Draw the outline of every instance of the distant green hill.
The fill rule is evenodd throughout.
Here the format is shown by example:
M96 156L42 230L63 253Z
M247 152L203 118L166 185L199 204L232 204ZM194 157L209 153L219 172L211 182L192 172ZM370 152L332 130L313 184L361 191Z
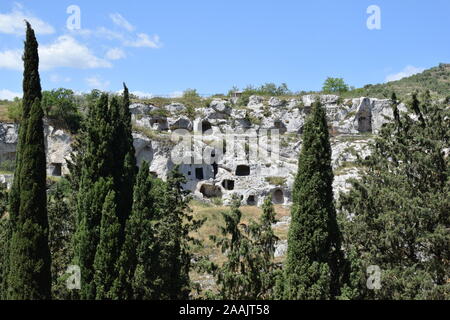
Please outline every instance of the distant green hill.
M444 64L442 63L438 66L424 71L424 72L396 81L381 84L371 85L367 85L362 88L355 89L343 94L343 98L359 97L364 96L378 98L390 98L392 92L396 92L398 97L406 97L416 90L421 91L429 90L434 97L442 98L450 96L450 64Z

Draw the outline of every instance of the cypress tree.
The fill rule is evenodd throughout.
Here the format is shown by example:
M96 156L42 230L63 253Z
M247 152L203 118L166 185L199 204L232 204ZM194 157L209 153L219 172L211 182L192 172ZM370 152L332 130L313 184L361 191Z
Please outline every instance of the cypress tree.
M72 238L74 233L75 223L75 211L72 207L72 196L68 181L64 177L48 190L48 206L49 228L49 244L52 257L52 299L66 299L70 297L69 291L66 287L66 281L68 274L66 274L67 267L70 265L73 258Z
M94 263L94 281L96 289L96 299L105 300L113 298L111 290L116 274L116 265L120 252L119 240L120 226L117 215L116 209L115 198L116 196L114 191L110 191L106 197L103 205L100 229L100 240L96 252Z
M131 116L129 110L129 97L128 90L125 85L123 100L113 96L109 104L108 94L103 94L89 107L87 119L83 126L83 131L76 147L78 153L70 164L71 174L82 176L71 178L72 186L78 187L77 224L77 231L75 237L75 263L80 265L82 276L82 282L81 299L95 299L114 298L123 293L116 285L112 291L113 283L116 279L119 266L112 265L112 257L118 258L124 239L124 226L130 214L133 197L133 187L136 171L136 162L131 129ZM105 200L110 191L114 191L114 197L107 201L114 202L115 215L120 226L118 234L113 230L101 226L103 215L107 213L109 221L113 220L112 212L103 210ZM97 266L101 266L103 274L98 274L95 280L95 265L97 256ZM108 203L108 208L112 211L112 203ZM110 274L106 277L106 268ZM105 239L101 245L101 239Z
M103 209L106 197L112 190L112 182L101 177L99 180L88 185L83 185L79 193L77 230L75 236L75 260L74 264L79 265L81 270L81 282L80 299L94 299L97 297L94 279L95 270L94 269L94 263L101 235L100 230Z
M102 94L88 110L88 114L84 127L84 131L77 150L82 154L74 159L78 161L71 166L76 170L71 174L81 173L81 177L76 179L79 186L77 197L77 226L74 238L75 259L74 264L79 265L81 270L81 284L80 299L96 299L96 286L94 282L94 262L98 245L100 240L100 228L104 203L107 196L115 188L112 179L113 164L114 160L111 151L113 147L112 135L113 131L109 109L107 94Z
M312 113L305 123L302 148L299 158L298 170L293 189L293 203L291 211L292 220L289 231L287 259L285 269L285 276L284 291L285 299L332 299L339 293L338 268L338 262L340 255L340 233L338 228L333 200L333 192L332 188L333 174L331 164L331 149L329 141L329 134L325 112L320 103L316 101L312 108Z
M122 239L126 222L131 212L133 200L133 188L137 171L135 152L133 141L131 119L131 114L129 110L130 101L128 89L124 83L124 93L121 101L114 97L111 102L111 119L113 126L113 138L115 147L111 150L113 154L114 162L113 176L118 202L118 207L119 221L121 225L121 229Z
M10 215L12 226L12 235L10 244L8 284L9 288L8 299L49 299L51 295L51 258L48 243L48 227L46 185L46 160L44 143L43 120L43 113L40 102L41 97L41 89L38 68L39 64L38 45L34 32L27 21L27 29L24 56L23 104L22 117L19 132L19 139L14 180L11 192Z
M170 173L166 183L160 183L155 185L155 199L162 199L155 204L156 213L154 240L154 249L150 260L155 262L154 268L156 277L153 283L155 287L155 292L154 299L168 299L172 300L188 298L191 288L189 273L192 267L191 263L193 256L191 249L192 244L198 245L198 242L189 235L200 228L205 220L195 220L190 213L190 209L188 205L190 198L187 191L183 190L182 184L186 182L185 176L179 172L179 168L177 165Z
M156 219L153 186L153 179L151 176L148 163L144 161L142 164L136 179L136 184L134 190L134 198L132 214L127 222L126 228L125 239L119 261L119 275L115 282L114 290L115 298L126 299L135 299L139 300L148 299L155 299L153 284L156 274L154 268L156 262L152 253L154 249L154 226Z

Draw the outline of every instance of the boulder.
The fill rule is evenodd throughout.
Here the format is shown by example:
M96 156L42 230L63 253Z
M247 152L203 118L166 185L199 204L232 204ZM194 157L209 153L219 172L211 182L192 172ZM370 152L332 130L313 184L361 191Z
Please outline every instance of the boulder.
M185 105L184 105L180 103L172 103L164 107L171 113L177 113L185 111L186 109Z
M168 118L168 123L169 129L173 131L179 129L185 129L189 131L192 131L193 127L192 121L188 118L184 116L180 116L182 117L174 118Z
M214 99L210 104L210 106L208 106L217 112L222 113L229 115L230 115L232 111L232 109L227 101L220 99Z
M282 106L284 103L283 101L276 97L271 97L268 102L268 103L270 107L276 107L274 108Z
M135 104L131 104L129 108L131 114L134 115L144 115L150 113L155 107L151 105L147 105L138 103L133 103Z

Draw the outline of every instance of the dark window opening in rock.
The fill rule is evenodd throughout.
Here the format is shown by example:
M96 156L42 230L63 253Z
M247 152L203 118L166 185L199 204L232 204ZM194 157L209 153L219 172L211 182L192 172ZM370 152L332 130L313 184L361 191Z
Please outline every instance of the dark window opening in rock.
M249 176L250 174L250 167L246 165L238 165L236 169L236 175L239 176Z
M276 120L274 123L274 127L279 130L280 133L285 133L287 131L286 127L282 121L280 120Z
M284 202L284 195L282 190L278 189L276 190L275 190L272 196L272 202L275 204L283 204Z
M200 191L205 198L211 198L222 197L222 193L220 188L219 186L209 185L204 184L204 185L201 186Z
M252 206L256 205L256 197L254 195L250 195L247 199L247 205Z
M197 180L203 180L204 178L203 168L196 168L195 171L195 176Z
M60 163L52 163L52 168L53 166L52 172L52 176L54 176L58 177L62 176L62 164Z
M191 171L188 171L187 175L188 173L188 176L191 176Z
M358 119L358 131L361 132L372 132L371 116L359 116Z
M204 135L207 131L212 130L212 128L211 124L207 121L203 121L202 124L202 132Z
M235 184L234 180L223 180L222 183L222 187L223 185L224 189L229 190L229 191L234 190Z
M212 165L213 169L213 175L214 179L216 178L218 171L218 165L217 163L213 163Z

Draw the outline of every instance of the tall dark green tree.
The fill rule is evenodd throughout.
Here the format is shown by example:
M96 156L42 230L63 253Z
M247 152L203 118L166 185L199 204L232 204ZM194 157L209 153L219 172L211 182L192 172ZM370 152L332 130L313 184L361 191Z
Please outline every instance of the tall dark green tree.
M116 196L114 191L110 191L106 197L103 205L100 229L100 238L94 261L94 281L96 289L96 299L102 300L107 299L112 299L113 297L111 289L117 274L116 268L116 264L120 254L120 226L117 215L116 206Z
M448 104L432 103L427 93L420 102L415 93L402 113L394 102L394 119L383 127L371 147L371 156L367 159L361 160L361 179L353 180L350 192L340 196L340 205L343 215L344 252L352 253L352 281L346 297L356 299L450 299L450 219L450 159L449 155L450 135L450 109ZM381 270L380 287L368 289L367 282L368 278L367 269L369 265L377 265Z
M124 226L130 214L133 197L133 187L136 171L136 162L131 129L131 117L129 109L129 98L128 89L124 85L124 96L122 100L117 97L109 98L106 93L91 101L86 119L82 126L82 131L75 147L77 152L70 164L72 187L77 189L78 197L77 204L77 231L75 237L75 262L81 266L82 280L81 299L99 299L114 298L111 288L118 272L116 261L120 254L120 249L124 240ZM109 202L114 201L107 206L111 211L114 206L114 213L120 226L118 233L100 224L105 214L109 214L107 221L114 219L111 212L104 209L106 197L114 190L113 200L108 197ZM100 264L103 271L99 274L96 269Z
M114 286L115 299L131 299L140 300L157 298L154 282L157 275L155 268L157 261L153 253L155 240L155 225L159 218L155 214L155 207L156 205L154 200L155 190L153 190L154 180L151 176L148 163L144 161L138 173L134 190L134 198L132 214L127 222L126 228L125 239L118 264L119 274Z
M75 257L74 264L80 266L81 272L81 289L78 296L82 299L96 299L97 296L96 285L94 278L95 273L94 264L101 235L100 232L103 209L106 197L113 189L111 179L100 178L88 186L82 184L78 197L78 214L77 229L75 235Z
M15 175L10 198L10 215L12 231L9 253L9 261L10 267L8 277L8 284L9 288L8 299L49 299L51 295L51 259L48 241L48 228L46 182L46 162L43 126L43 113L40 102L41 98L41 90L39 73L38 69L39 65L38 44L33 30L27 21L27 27L24 56L23 104L22 117L19 130L19 136Z
M84 125L84 131L77 150L82 153L75 158L76 162L72 164L73 173L82 175L75 180L78 186L77 199L77 226L74 238L75 259L74 263L80 266L81 272L81 284L80 299L96 299L96 293L94 279L94 262L98 245L100 240L100 228L104 203L107 195L115 189L112 180L113 159L111 151L113 147L112 135L113 129L110 119L108 96L104 93L95 103L89 107L87 121Z
M153 184L148 163L144 161L142 164L136 179L136 185L134 189L134 198L132 214L128 220L125 230L125 239L118 264L118 276L114 284L114 297L117 299L151 299L153 290L152 285L153 279L155 275L152 271L152 267L155 263L152 259L151 251L154 243L154 220L156 222ZM139 274L139 281L142 286L136 289L136 283L135 276ZM138 273L135 272L139 269Z
M248 299L268 299L272 298L272 290L275 284L277 272L277 268L274 262L275 243L279 239L275 236L271 226L276 222L275 217L275 212L271 201L271 197L266 198L263 207L263 214L258 222L252 221L247 225L241 222L242 213L239 208L241 202L239 196L234 196L231 208L228 212L223 212L222 215L225 221L225 226L220 227L220 236L211 236L211 238L226 256L226 261L221 265L217 265L213 263L209 265L208 271L215 276L219 291L218 298L223 299L235 299L239 300Z
M139 171L134 191L134 198L132 214L127 223L124 243L118 265L119 275L114 284L114 299L163 300L186 299L191 289L191 283L189 277L193 255L191 251L191 243L198 244L190 235L192 231L196 231L204 221L197 221L192 218L188 205L190 198L182 186L186 178L180 173L178 167L172 170L166 182L152 177L149 170L149 166L145 161Z
M122 236L125 228L126 221L130 214L132 208L133 198L133 188L137 171L135 152L133 142L131 118L131 114L129 110L130 101L128 89L124 83L124 94L121 100L113 98L111 102L111 120L113 124L113 137L115 147L110 151L113 153L114 163L113 173L115 188L118 200L118 205L119 221L121 225L121 232Z
M155 241L153 255L153 261L158 261L155 267L157 278L153 283L157 286L156 299L168 299L172 300L188 298L192 285L189 277L189 273L192 267L191 261L193 257L191 248L193 244L198 244L198 241L191 237L191 233L201 227L203 220L195 220L190 213L191 211L188 205L190 198L187 191L184 190L182 186L186 181L185 176L179 172L179 168L177 165L170 173L168 177L167 182L159 187L161 196L156 199L161 199L156 208L156 216L160 218L155 227Z
M329 141L329 134L325 112L320 103L316 101L312 108L312 112L305 124L304 131L302 149L299 157L298 172L294 183L291 214L292 220L289 231L287 259L285 269L284 295L286 299L333 299L339 292L339 274L338 267L341 254L341 238L337 222L332 190L333 174L331 164L331 149Z
M67 276L66 271L73 258L72 238L74 233L75 225L75 211L72 205L74 205L73 198L69 183L64 177L48 190L48 206L49 228L49 244L52 257L52 299L68 299L70 295L66 285Z

